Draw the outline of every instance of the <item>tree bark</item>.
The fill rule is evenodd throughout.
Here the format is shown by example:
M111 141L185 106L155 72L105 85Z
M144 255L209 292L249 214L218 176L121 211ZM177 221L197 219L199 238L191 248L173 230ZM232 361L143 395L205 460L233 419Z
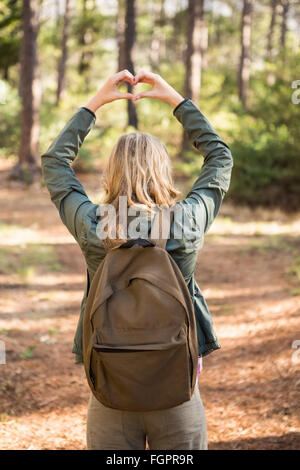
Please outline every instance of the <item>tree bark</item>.
M23 36L21 44L20 57L20 76L19 91L22 103L21 120L21 134L18 163L14 168L12 172L12 177L32 182L37 172L38 166L37 162L38 154L39 124L39 110L41 94L38 65L37 46L37 41L39 26L39 0L23 0L22 5L22 26Z
M94 54L94 51L92 47L93 39L94 41L93 28L88 24L90 17L96 9L96 0L82 0L82 14L83 20L82 29L80 33L78 41L81 52L80 60L78 66L78 71L80 75L84 76L85 93L88 93L90 89L90 76L89 72Z
M88 66L86 62L85 46L86 44L86 31L83 29L80 33L78 41L81 48L81 52L80 59L78 67L78 71L80 75L84 72ZM85 19L86 17L87 10L86 5L86 0L82 0L82 18Z
M185 89L185 94L189 97L196 103L198 103L200 95L202 60L202 50L201 33L203 28L204 6L204 0L189 0L188 9L187 36L186 66Z
M202 24L201 27L201 56L202 60L201 69L203 70L207 68L207 59L208 39L208 27L206 23L203 18ZM203 10L203 16L204 18L205 13Z
M117 27L118 54L118 68L117 72L118 72L125 69L126 67L125 41L125 0L119 0L118 3Z
M129 70L135 76L133 57L133 51L136 39L136 13L135 0L126 0L125 30L125 68ZM127 100L128 120L128 125L133 127L138 128L138 119L135 105L132 100ZM129 93L131 93L133 88L131 84L127 82L127 88Z
M150 50L150 61L153 71L157 72L159 68L160 60L162 52L163 44L163 40L162 27L165 21L165 17L164 0L160 0L160 3L154 1L153 10L153 19L154 17L153 33Z
M278 0L271 0L271 17L267 41L267 57L270 58L273 56L273 49L274 29L275 29L277 12Z
M58 79L56 97L56 105L58 105L61 98L65 90L65 81L66 65L68 53L67 43L70 31L70 0L65 0L65 8L63 28L61 47L62 51L58 66Z
M239 89L239 98L243 104L245 108L247 107L248 93L251 60L250 59L251 33L251 19L253 7L253 0L244 0L243 3L242 17L241 28L241 53L239 71L238 77Z
M200 97L201 79L203 43L202 34L204 30L204 0L189 0L187 15L187 38L186 61L186 71L184 88L185 96L191 98L197 105ZM183 132L181 148L181 152L184 152L188 147L188 137L186 132Z
M290 5L290 1L288 0L281 0L282 10L282 16L281 31L281 35L280 40L281 50L284 52L286 44L287 21L287 19L288 12Z
M80 75L85 72L85 71L88 67L88 63L87 61L85 48L87 41L87 32L83 29L80 34L79 39L79 44L82 50L81 49L81 54L78 69L78 71ZM86 0L82 0L82 18L85 19L87 15L87 9Z

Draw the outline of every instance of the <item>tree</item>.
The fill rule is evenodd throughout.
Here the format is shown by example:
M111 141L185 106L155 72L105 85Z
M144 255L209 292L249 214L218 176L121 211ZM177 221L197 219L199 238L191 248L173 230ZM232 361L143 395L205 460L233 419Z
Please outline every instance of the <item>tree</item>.
M174 9L173 14L168 14L168 10L165 11L166 19L166 25L168 25L170 29L170 33L165 39L165 45L167 52L167 56L164 58L169 62L182 61L185 56L186 51L187 35L186 18L187 10L182 7L181 0L177 0Z
M279 2L279 0L271 0L270 4L271 8L271 13L270 24L268 32L267 41L267 59L269 62L273 62L274 56L274 36L275 28L277 21ZM276 76L273 69L269 69L267 75L267 84L271 86L275 84Z
M5 4L1 3L0 10L1 19L0 20L0 68L3 73L3 78L8 81L9 77L9 69L19 61L20 49L21 12L21 6L19 2L5 2Z
M202 48L201 33L203 28L204 12L204 0L189 0L188 8L187 35L186 67L185 86L185 94L191 98L196 104L199 100L201 83L202 55Z
M125 68L129 70L133 75L135 75L133 59L133 49L135 44L136 38L136 15L135 0L126 0L125 27ZM138 129L138 119L135 105L132 100L127 100L128 120L128 124ZM131 83L127 83L127 88L129 93L133 92Z
M205 13L204 8L204 4L203 6L203 20L201 24L201 45L200 43L201 49L201 66L202 72L206 67L207 69L207 59L208 39L208 27L207 23L204 19Z
M118 3L117 26L117 30L118 52L118 68L117 72L118 72L125 69L126 67L125 41L125 0L119 0Z
M153 4L153 31L151 44L150 49L150 61L153 71L157 72L159 67L162 46L163 44L163 39L162 28L165 22L165 11L164 0L160 0L160 2L155 1Z
M186 71L184 88L185 96L190 98L197 104L199 100L201 83L202 59L202 49L203 41L201 37L203 31L204 13L204 0L189 0L187 15L187 38L186 61ZM183 132L182 145L181 151L183 152L188 146L188 138L186 132Z
M82 4L81 21L80 27L81 27L78 40L81 51L80 59L78 67L78 70L79 74L80 74L84 73L87 68L88 70L89 64L89 63L87 59L86 46L88 43L89 35L87 29L87 0L82 0Z
M251 35L251 20L253 5L253 0L243 0L242 18L241 25L241 52L238 79L239 93L239 97L245 108L247 107L248 91L249 82L250 74L250 66L251 62L250 57Z
M63 94L65 86L65 77L66 65L68 54L67 43L70 31L70 0L65 0L65 9L63 27L61 46L61 51L62 51L58 66L58 79L56 97L56 104L58 105L62 94Z
M18 164L13 168L12 176L16 178L26 180L31 182L37 173L38 165L37 166L39 130L39 110L41 95L41 91L39 81L37 49L37 41L39 26L39 0L23 0L22 5L22 25L23 37L21 42L20 61L20 74L19 91L22 103L21 120L21 138L19 152L19 159Z
M280 41L281 49L284 53L286 42L287 22L287 18L290 5L290 1L288 0L281 0L282 12L281 32Z
M80 4L81 12L75 20L74 24L73 33L78 38L78 42L80 53L78 68L79 75L84 76L85 91L88 92L90 85L90 75L89 73L95 50L94 44L98 40L102 25L102 17L97 7L96 0L81 0Z
M271 0L271 15L270 24L268 32L267 43L267 58L271 58L273 54L273 40L277 14L278 0Z

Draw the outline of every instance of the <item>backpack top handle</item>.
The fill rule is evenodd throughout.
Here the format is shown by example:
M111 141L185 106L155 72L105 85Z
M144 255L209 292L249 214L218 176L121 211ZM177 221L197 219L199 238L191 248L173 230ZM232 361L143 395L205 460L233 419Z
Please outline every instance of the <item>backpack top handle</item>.
M139 238L135 239L130 239L120 246L119 248L131 248L131 247L136 245L144 247L144 248L150 246L155 246L155 243L145 239Z

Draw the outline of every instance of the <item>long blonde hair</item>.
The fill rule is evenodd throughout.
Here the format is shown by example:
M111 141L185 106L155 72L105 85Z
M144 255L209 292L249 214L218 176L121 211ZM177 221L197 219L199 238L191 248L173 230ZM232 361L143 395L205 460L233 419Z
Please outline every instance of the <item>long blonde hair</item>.
M122 135L113 148L107 165L102 176L102 183L105 194L102 201L103 203L117 205L119 196L127 196L128 200L128 206L139 204L143 204L150 210L156 204L170 206L174 204L180 192L176 190L173 184L171 162L165 145L156 137L147 133L136 132Z
M122 135L113 148L107 165L102 176L102 184L104 192L101 199L101 203L113 205L118 211L119 199L120 196L127 196L127 206L143 206L150 214L154 207L158 206L171 207L176 201L180 193L174 186L172 176L172 168L168 152L164 144L156 137L147 133L137 132ZM112 240L108 237L104 242L105 249L112 249L117 247L123 240L121 235L123 232L122 227L118 226L117 231L119 237L119 241Z

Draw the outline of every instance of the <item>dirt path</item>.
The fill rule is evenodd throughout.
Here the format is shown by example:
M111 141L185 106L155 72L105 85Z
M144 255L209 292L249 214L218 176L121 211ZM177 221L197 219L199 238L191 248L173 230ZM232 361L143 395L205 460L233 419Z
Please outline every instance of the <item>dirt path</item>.
M210 230L198 259L197 278L212 314L222 349L204 359L204 368L200 378L200 390L206 409L210 449L295 449L300 447L299 416L300 356L293 355L292 342L300 339L299 317L300 309L300 218L287 219L279 212L241 210L224 203L221 213ZM15 184L0 187L1 232L0 253L0 338L6 345L6 365L0 365L0 449L85 449L85 419L89 392L82 367L74 364L71 348L85 280L84 262L79 249L60 221L45 189L34 187L27 191ZM96 177L84 176L83 181L94 194Z

